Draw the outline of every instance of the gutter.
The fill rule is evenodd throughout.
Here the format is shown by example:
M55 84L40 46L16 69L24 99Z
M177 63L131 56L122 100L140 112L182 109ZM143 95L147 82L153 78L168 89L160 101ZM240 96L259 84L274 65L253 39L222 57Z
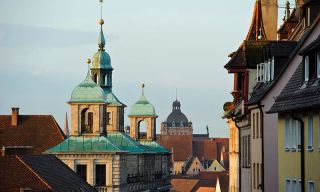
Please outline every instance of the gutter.
M262 179L262 191L266 190L265 189L265 184L264 179L265 175L264 174L265 170L264 155L264 115L261 104L259 102L258 107L259 108L261 115L261 119L260 126L262 134L261 140L262 156L262 166L263 164L262 168L261 172L263 173L261 173Z
M241 136L240 132L241 134L240 129L241 127L238 126L236 118L232 118L232 119L235 123L236 128L237 126L238 132L238 154L239 170L239 192L241 192Z
M300 135L301 141L301 177L302 191L304 192L305 190L305 151L304 142L305 138L304 134L305 136L304 125L304 121L300 118L295 115L293 111L292 113L292 117L293 119L298 121L301 125L301 137Z

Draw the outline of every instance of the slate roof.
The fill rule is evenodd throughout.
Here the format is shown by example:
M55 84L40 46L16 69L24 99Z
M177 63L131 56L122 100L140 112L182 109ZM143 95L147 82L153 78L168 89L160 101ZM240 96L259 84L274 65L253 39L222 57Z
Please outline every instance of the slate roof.
M261 63L262 59L262 49L266 44L270 42L271 41L244 41L240 46L237 51L233 54L232 54L231 58L228 63L224 66L226 69L233 68L256 68L257 64Z
M0 157L0 168L1 172L0 177L0 191L13 192L20 191L20 188L24 187L32 189L32 191L44 191L67 192L81 192L85 191L87 192L96 191L89 184L84 181L74 172L67 166L61 161L53 155L26 155L24 156L8 156Z
M2 147L15 146L33 146L33 153L39 154L51 147L56 145L64 140L64 134L55 120L53 116L49 115L18 115L18 126L11 126L11 115L0 115L0 146L2 151Z

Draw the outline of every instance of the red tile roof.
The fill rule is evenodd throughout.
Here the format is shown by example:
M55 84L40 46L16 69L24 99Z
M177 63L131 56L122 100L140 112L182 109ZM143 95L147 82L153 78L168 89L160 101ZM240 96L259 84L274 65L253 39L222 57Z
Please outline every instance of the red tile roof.
M192 135L159 135L158 137L158 141L161 145L165 147L171 152L173 147L173 151L174 161L185 161L192 153Z
M195 186L196 186L199 181L198 179L182 179L184 178L178 179L179 178L175 179L176 178L172 179L171 178L171 183L172 187L170 191L173 192L191 192Z
M49 148L56 145L64 140L64 134L55 120L53 116L49 115L19 115L18 120L18 126L11 126L11 115L0 115L0 146L2 151L2 147L15 146L33 146L33 153L38 154L43 152Z
M199 140L191 142L193 143L193 155L198 157L200 161L204 159L205 160L212 160L217 159L217 148L216 141L214 140Z

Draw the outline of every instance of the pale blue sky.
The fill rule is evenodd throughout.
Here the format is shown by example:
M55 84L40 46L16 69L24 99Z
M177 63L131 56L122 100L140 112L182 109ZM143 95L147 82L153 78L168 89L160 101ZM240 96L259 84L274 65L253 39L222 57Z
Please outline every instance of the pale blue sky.
M159 116L157 129L160 130L160 125L171 111L171 105L175 98L175 90L178 89L178 98L181 102L183 111L194 124L194 132L199 133L205 132L205 126L209 125L211 137L228 137L228 128L225 120L221 119L224 102L232 100L230 93L232 89L233 78L223 67L228 60L227 54L236 50L246 35L251 19L254 0L240 1L236 0L230 1L198 0L105 0L103 17L105 21L104 30L106 37L106 44L107 50L111 56L114 71L113 79L114 91L118 98L127 105L126 116L132 105L140 96L140 83L146 83L145 94L150 102L154 105ZM97 23L100 13L98 0L53 0L0 0L0 49L1 67L0 74L1 78L0 91L0 114L10 114L12 105L20 107L22 114L52 114L63 128L65 111L69 112L69 106L66 104L74 87L84 79L87 67L84 60L92 57L97 48L97 40L99 27ZM127 126L129 120L125 117Z

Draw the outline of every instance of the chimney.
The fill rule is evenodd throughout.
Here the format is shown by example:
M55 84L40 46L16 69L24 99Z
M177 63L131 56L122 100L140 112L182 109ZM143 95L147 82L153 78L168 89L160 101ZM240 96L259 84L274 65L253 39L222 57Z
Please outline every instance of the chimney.
M19 110L20 109L16 107L12 107L12 114L11 119L12 121L11 122L12 126L17 126L18 124Z

